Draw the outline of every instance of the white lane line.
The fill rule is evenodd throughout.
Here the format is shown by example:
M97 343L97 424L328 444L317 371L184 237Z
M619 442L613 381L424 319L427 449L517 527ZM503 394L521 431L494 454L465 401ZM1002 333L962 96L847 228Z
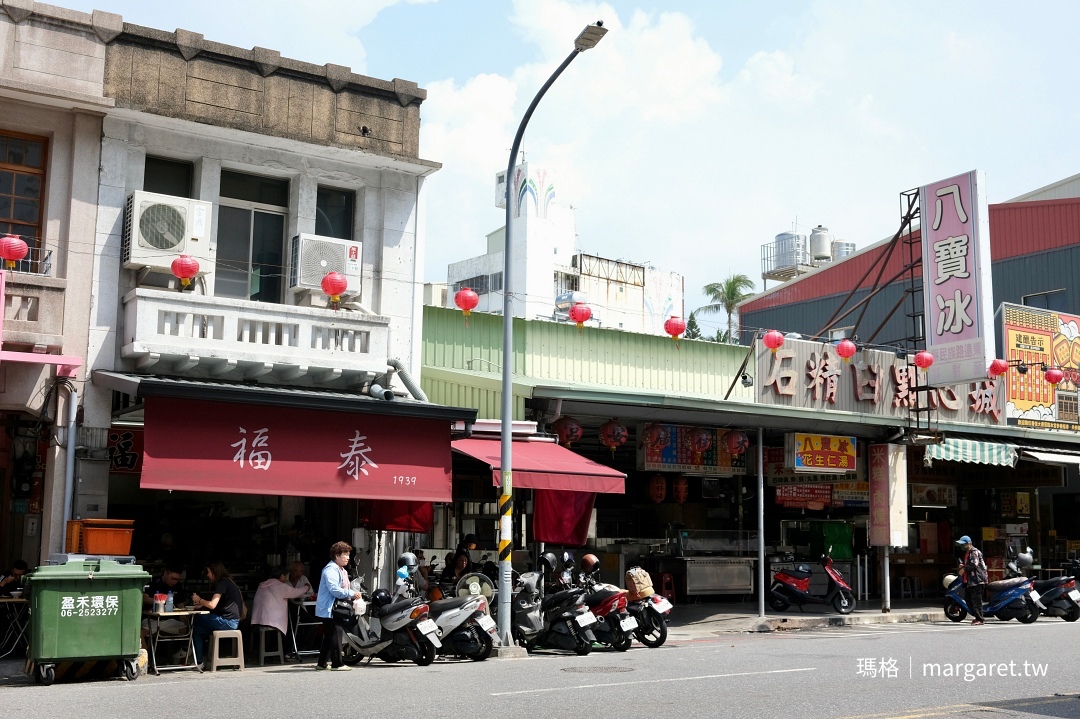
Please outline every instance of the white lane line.
M493 693L489 696L506 696L561 691L573 689L587 689L636 685L651 683L664 683L747 676L766 675L800 672L815 671L816 667L780 670L772 670L749 672L732 673L663 679L634 681L630 682L617 682L597 684L568 686Z

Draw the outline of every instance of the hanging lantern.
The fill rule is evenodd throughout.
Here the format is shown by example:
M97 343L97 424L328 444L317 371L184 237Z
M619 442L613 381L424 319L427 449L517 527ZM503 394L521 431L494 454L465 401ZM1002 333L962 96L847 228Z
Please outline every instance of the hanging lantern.
M745 432L738 430L732 430L725 433L724 438L725 447L730 455L740 455L746 452L749 446L749 440Z
M850 358L857 352L857 345L849 339L844 338L837 343L836 348L837 354L846 362L850 361Z
M601 444L610 449L613 456L616 449L624 444L628 437L628 432L627 428L615 419L611 419L600 426L599 431L599 437Z
M676 316L671 316L664 324L664 329L667 334L669 334L675 343L676 348L678 349L678 338L686 331L686 322L682 319Z
M680 504L685 503L688 498L688 481L686 477L680 475L673 480L673 497L676 502Z
M914 359L914 364L920 369L925 371L933 364L934 360L933 354L928 351L924 350L915 354Z
M1045 371L1044 376L1047 382L1052 385L1056 385L1062 381L1064 377L1064 373L1061 369L1054 367L1050 367Z
M14 269L16 263L24 258L27 254L29 249L26 243L20 237L13 235L8 235L0 239L0 257L6 262L6 266L9 270Z
M662 503L666 496L666 480L663 475L657 474L652 477L649 482L649 495L651 500L655 503Z
M455 294L454 299L456 306L461 309L464 317L466 326L468 326L468 318L471 311L479 304L479 296L470 288L464 287Z
M702 460L702 455L712 447L713 432L708 429L699 427L692 430L688 438L688 444L693 453L694 464L700 465Z
M563 416L554 423L553 426L559 438L560 443L564 446L568 447L573 443L581 440L583 433L580 423L574 418L567 416Z
M332 306L336 310L340 301L340 297L348 289L348 282L345 276L335 271L331 271L324 276L321 282L321 287L324 293L328 296Z
M172 261L171 266L172 274L180 280L182 287L187 287L191 284L191 280L198 274L200 267L198 261L193 257L186 255L181 255Z
M569 318L576 323L579 331L583 328L585 322L591 318L592 314L591 308L586 303L576 303L570 307L568 312Z
M778 331L774 330L768 330L762 337L764 345L774 353L784 344L784 335Z
M1008 370L1009 365L1007 361L1003 359L994 359L991 363L988 369L988 376L991 378L995 378L1000 376Z
M643 432L643 443L646 448L655 452L667 447L670 441L670 437L667 430L664 426L656 424L651 424L646 426Z

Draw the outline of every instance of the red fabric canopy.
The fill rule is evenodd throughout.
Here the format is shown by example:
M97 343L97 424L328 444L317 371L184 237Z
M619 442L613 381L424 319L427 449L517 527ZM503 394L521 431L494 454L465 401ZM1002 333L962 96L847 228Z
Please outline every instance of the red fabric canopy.
M625 474L595 462L573 452L553 442L513 441L512 446L513 487L521 489L544 489L599 493L624 493ZM452 449L486 463L491 467L493 482L496 486L501 485L501 443L499 439L470 438L451 441Z

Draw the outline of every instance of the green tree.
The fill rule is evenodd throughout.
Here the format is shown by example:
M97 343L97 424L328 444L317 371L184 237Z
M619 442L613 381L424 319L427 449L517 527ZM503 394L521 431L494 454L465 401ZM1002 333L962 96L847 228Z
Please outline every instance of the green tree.
M689 316L683 337L686 339L701 339L701 331L696 319L694 312L691 312Z
M726 334L727 341L731 342L736 335L734 328L734 317L737 311L737 305L746 298L750 297L755 286L753 280L744 274L733 274L721 282L710 283L703 288L703 292L708 296L710 303L694 311L709 314L722 312L726 313L728 328ZM718 331L718 340L721 335Z

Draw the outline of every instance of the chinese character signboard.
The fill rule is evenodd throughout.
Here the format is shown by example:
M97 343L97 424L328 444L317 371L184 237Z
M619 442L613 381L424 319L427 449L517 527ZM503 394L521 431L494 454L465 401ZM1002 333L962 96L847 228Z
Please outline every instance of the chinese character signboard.
M661 431L655 434L661 439L651 444L641 443L638 448L638 468L647 471L676 472L714 476L746 475L747 452L733 456L728 452L722 440L727 430L707 427L697 427L688 425L660 424ZM639 427L638 436L643 436L643 429Z
M785 465L797 472L810 472L826 474L840 474L856 471L856 437L795 433L787 433L785 437Z
M869 508L869 482L843 482L832 484L832 507L846 507Z
M832 504L833 484L800 484L798 485L785 485L777 487L776 503L786 507L802 508L816 510L822 510Z
M178 398L150 397L145 404L145 448L140 486L144 488L254 494L444 502L451 499L449 424L442 420L218 402L195 402Z
M1080 417L1078 413L1078 386L1080 382L1080 317L1052 311L1004 303L1001 310L1002 314L1005 358L1014 363L1022 362L1031 369L1022 374L1012 367L1005 375L1006 415L1008 424L1032 428L1080 431ZM1064 377L1056 387L1044 379L1043 365L1062 369Z
M954 507L957 503L956 487L952 485L930 484L910 484L911 504L917 506L941 506Z
M143 433L141 429L116 428L110 430L108 437L107 452L110 464L109 473L140 473L142 468L143 440Z
M766 483L773 487L788 484L804 484L849 483L853 482L866 483L865 445L860 443L856 447L856 459L854 473L849 474L819 473L812 471L797 471L792 467L786 466L785 447L765 447L763 453Z
M870 444L869 449L869 487L870 511L869 544L873 546L907 547L908 543L907 514L907 472L906 449L903 445L881 444Z
M938 386L985 379L994 346L989 226L982 171L977 170L921 187L920 204L925 335L927 348L936 359L928 371L929 385Z

